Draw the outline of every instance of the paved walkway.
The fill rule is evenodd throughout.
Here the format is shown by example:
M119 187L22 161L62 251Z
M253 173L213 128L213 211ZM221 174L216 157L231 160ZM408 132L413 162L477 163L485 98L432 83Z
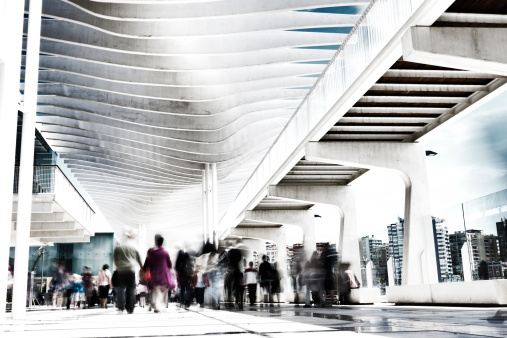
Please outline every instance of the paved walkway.
M133 314L122 313L114 309L66 310L55 310L45 307L27 313L26 319L20 320L7 319L3 326L2 338L19 337L169 337L230 337L255 337L290 338L309 337L318 334L319 338L356 336L376 337L507 337L507 308L439 307L419 307L378 305L370 306L336 306L320 309L309 309L286 304L271 306L261 306L247 307L243 310L225 310L215 311L191 306L187 311L171 304L163 312L156 314L144 308L137 308Z

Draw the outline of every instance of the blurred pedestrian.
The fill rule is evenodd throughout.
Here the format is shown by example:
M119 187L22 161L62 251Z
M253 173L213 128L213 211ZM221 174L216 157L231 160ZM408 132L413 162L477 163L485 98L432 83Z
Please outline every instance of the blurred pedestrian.
M213 247L211 252L209 253L207 265L205 271L207 275L210 284L211 292L211 308L215 310L220 310L220 291L222 288L222 270L225 269L225 264L221 261L219 252Z
M137 293L139 297L139 301L140 307L144 308L146 304L146 298L148 290L147 286L139 283L137 286Z
M124 235L125 238L125 242L117 246L114 250L113 257L118 273L118 290L115 285L115 291L118 291L116 295L118 309L123 312L126 309L129 314L132 314L134 310L136 297L136 284L135 273L138 269L136 265L142 266L140 255L133 242L135 236L133 231L126 231Z
M99 295L101 307L107 309L107 308L109 289L112 288L112 275L110 271L109 270L109 266L108 264L104 264L101 271L98 274Z
M143 268L145 271L149 270L152 278L148 281L148 285L152 292L152 304L155 313L160 312L163 303L167 303L167 292L175 287L175 283L172 279L170 271L172 264L170 257L166 250L162 247L164 240L162 236L157 234L155 237L155 247L149 250Z
M310 279L309 284L312 297L315 307L319 307L324 306L325 302L323 298L323 271L322 264L319 257L319 254L316 250L312 255L310 262Z
M180 306L189 307L193 299L192 295L191 284L193 273L193 264L192 259L189 253L183 247L178 253L175 266L177 275L177 280L180 290Z
M92 306L93 284L93 277L90 271L90 267L84 266L82 275L82 279L86 301L83 307L84 308L89 308Z
M230 291L234 293L235 300L235 304L239 309L243 309L244 282L243 275L243 255L242 248L243 250L243 245L239 239L235 246L229 249L228 256L229 266L228 270L231 274L229 282L231 283Z
M53 292L52 299L52 303L53 307L62 307L63 298L65 291L65 270L64 266L61 262L53 272L50 287Z
M86 300L84 290L84 285L82 281L82 276L81 276L76 273L75 272L72 276L71 286L73 291L72 296L72 302L74 305L74 310L79 309L81 309L84 304Z
M245 271L245 282L247 286L248 290L249 300L249 305L253 306L254 304L255 306L257 287L257 277L258 271L254 268L253 263L252 261L249 262L249 266Z
M205 288L210 286L210 284L207 276L204 272L203 274L204 268L200 265L196 265L196 270L193 276L192 283L192 287L194 291L196 302L201 306L199 307L204 307L204 298Z
M345 262L340 265L339 284L339 291L340 295L339 296L340 304L350 304L351 302L350 297L351 289L356 289L360 287L360 283L355 274L351 268L351 263Z
M258 275L261 289L263 294L263 303L267 302L271 303L273 301L272 298L271 286L272 278L272 266L268 261L266 255L262 255L262 262L259 267Z
M336 299L335 295L334 290L337 290L337 284L335 276L335 269L334 269L338 259L338 255L335 247L328 244L326 244L320 256L321 261L323 269L323 282L325 293L325 299L323 304L331 306Z

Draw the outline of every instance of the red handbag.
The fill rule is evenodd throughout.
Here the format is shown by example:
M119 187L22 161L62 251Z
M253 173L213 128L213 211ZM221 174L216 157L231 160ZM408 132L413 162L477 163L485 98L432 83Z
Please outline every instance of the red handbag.
M149 283L151 279L151 274L149 265L148 264L148 268L144 271L144 281L147 283ZM150 249L148 253L148 261L150 265L151 262L151 254L152 250Z

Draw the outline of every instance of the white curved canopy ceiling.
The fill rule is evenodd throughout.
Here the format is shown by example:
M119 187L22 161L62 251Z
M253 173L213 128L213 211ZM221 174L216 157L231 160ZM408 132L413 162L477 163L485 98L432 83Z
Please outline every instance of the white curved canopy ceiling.
M146 1L138 0L98 1L76 0L43 0L38 108L38 128L51 146L67 163L84 189L115 229L146 223L150 234L161 231L171 236L199 234L202 226L201 182L204 163L216 163L218 170L219 215L223 214L344 39L369 1L341 0L243 1L238 0L208 1Z

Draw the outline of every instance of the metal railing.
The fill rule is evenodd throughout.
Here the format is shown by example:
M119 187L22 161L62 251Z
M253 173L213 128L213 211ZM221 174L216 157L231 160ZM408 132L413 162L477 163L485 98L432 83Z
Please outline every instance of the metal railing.
M355 25L346 39L302 102L286 126L253 173L228 209L219 224L219 231L223 234L237 219L274 177L276 172L308 137L311 132L340 98L345 93L380 52L393 38L425 0L373 0Z
M46 166L34 166L33 175L32 194L55 194L54 201L59 204L62 208L86 229L90 231L95 213L94 211L57 165L50 165ZM14 173L14 180L13 193L18 194L19 172L19 167L16 165Z

